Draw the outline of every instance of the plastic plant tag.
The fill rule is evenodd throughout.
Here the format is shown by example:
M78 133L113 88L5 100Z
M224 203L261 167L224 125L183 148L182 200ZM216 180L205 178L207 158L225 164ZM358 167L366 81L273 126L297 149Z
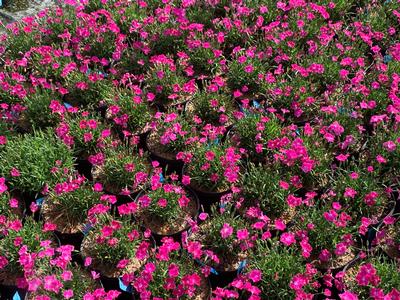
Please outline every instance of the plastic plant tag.
M15 293L13 296L12 300L21 300L21 298L18 291L16 292Z
M218 138L216 138L216 139L212 141L208 141L208 148L210 148L212 146L216 146L220 144L220 142Z
M39 198L35 200L36 206L37 204L40 208L42 206L43 202L45 199L46 198L43 197Z
M159 181L162 183L166 182L165 181L165 179L162 173L162 171L159 175L160 177Z
M87 235L92 228L93 226L89 223L87 223L84 227L82 231L85 236Z
M128 285L128 286L124 284L121 278L121 277L118 278L119 284L119 288L123 291L131 294L133 293L133 289L131 285Z
M66 102L63 102L65 108L68 109L72 108L73 106L70 104Z
M245 267L247 263L247 260L244 260L240 262L237 272L237 274L240 274L243 270Z
M215 275L219 275L219 274L215 269L211 267L210 270L211 273ZM201 261L197 259L195 261L201 265L201 266L205 266L205 264Z
M258 101L254 100L253 101L253 106L258 109L259 108L261 107L260 103Z
M383 59L384 63L386 64L390 62L391 60L392 62L393 57L390 55L385 55Z
M296 135L299 136L300 136L300 130L297 128L295 131Z

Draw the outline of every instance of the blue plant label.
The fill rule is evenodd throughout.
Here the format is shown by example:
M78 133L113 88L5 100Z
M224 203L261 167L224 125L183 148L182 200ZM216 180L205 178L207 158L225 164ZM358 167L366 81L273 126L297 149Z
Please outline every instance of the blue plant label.
M86 236L93 227L92 224L88 223L84 226L84 227L82 231L85 236Z
M242 260L244 261L241 261L237 270L237 274L240 274L243 270L247 264L247 260Z
M212 146L216 146L220 144L220 142L219 138L214 139L216 140L209 141L207 145L208 145L208 149L209 148Z
M65 108L68 109L72 108L73 106L70 104L66 102L63 103Z
M254 100L253 101L253 106L258 109L259 108L261 107L260 103L258 101Z
M211 267L210 270L211 273L215 275L219 275L219 274L215 269Z
M162 173L159 174L160 178L159 181L162 183L166 182L165 181L165 179Z
M297 136L300 136L300 132L299 129L296 129L295 132Z
M130 285L128 285L128 286L124 284L121 277L118 278L119 283L119 287L122 291L132 294L133 292L133 287Z
M41 207L45 198L43 197L36 199L35 203L40 207Z
M385 55L383 60L385 64L390 63L388 62L392 61L393 57L390 55Z
M16 292L15 293L13 296L12 300L21 300L21 298L18 291ZM1 6L1 2L0 4Z

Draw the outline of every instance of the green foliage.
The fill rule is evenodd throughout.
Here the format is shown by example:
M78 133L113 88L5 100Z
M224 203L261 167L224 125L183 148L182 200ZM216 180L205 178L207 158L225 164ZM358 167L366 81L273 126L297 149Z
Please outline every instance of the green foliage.
M322 250L326 249L332 253L335 249L338 243L342 242L346 234L354 235L355 236L357 228L349 221L343 224L337 225L333 222L329 221L325 218L324 214L333 213L333 210L330 206L326 205L321 208L315 207L305 207L302 212L300 218L296 218L295 229L306 230L308 233L309 242L313 248L312 255L317 257ZM334 222L344 219L345 213L344 211L336 211L337 215ZM310 229L306 226L312 223L314 227ZM341 213L343 217L340 217Z
M315 165L311 171L307 173L302 172L303 182L304 185L314 190L318 190L325 189L329 182L329 177L332 172L331 165L334 159L334 153L327 144L326 141L321 138L317 133L313 133L315 134L309 136L305 135L301 136L303 143L307 150L307 153L310 158L316 162Z
M27 253L37 253L45 249L45 247L40 245L42 241L51 241L53 237L52 233L48 231L44 232L42 229L43 227L43 223L34 221L31 217L25 219L23 226L19 229L6 228L7 233L0 240L0 253L9 261L5 269L10 274L22 274L23 268L19 261L20 256L18 252L23 246L27 246ZM21 243L17 246L15 243L15 239L21 239Z
M190 103L187 105L192 105L193 107L192 111L190 111L190 115L196 115L201 118L204 123L216 124L217 126L220 122L220 116L223 114L229 116L233 109L232 100L227 94L223 93L212 93L204 91L200 91L202 92L195 93L192 98Z
M293 191L292 188L286 190L279 186L280 180L288 180L281 172L273 167L270 168L260 164L256 165L252 163L249 163L246 169L246 171L241 174L240 184L242 193L245 199L244 206L255 206L258 204L265 214L270 217L280 217L288 208L286 200L287 196Z
M89 183L82 178L70 180L57 184L53 190L51 190L46 198L44 205L48 208L44 212L46 220L59 225L57 230L64 231L77 229L85 224L88 210L96 204L100 203L100 199L101 193L93 190ZM61 189L63 184L74 185L74 190L59 193L58 189Z
M11 59L9 60L21 59L23 55L32 48L40 44L40 39L35 38L35 35L30 32L26 32L22 29L25 25L21 22L16 22L12 24L14 29L7 29L7 33L8 35L7 39L4 44L5 46L5 53L1 55L3 56L1 60L3 60L6 58Z
M0 153L0 175L9 179L10 187L20 190L22 192L40 192L45 184L52 186L57 180L52 171L53 167L73 169L73 157L71 152L66 145L56 138L50 130L45 131L35 131L34 133L21 136L16 136L9 140ZM10 176L10 172L14 168L20 172L20 176Z
M193 201L182 186L173 183L171 184L164 184L163 186L145 193L144 197L149 198L150 202L148 206L142 206L143 211L150 220L155 220L163 226L167 224L175 225L179 225L187 221L186 218L188 214L188 206L190 201ZM167 201L164 206L163 201Z
M150 166L146 156L141 156L136 153L135 149L119 146L117 147L107 147L104 152L105 156L104 164L100 166L99 176L98 180L102 183L109 192L119 192L126 188L136 190L139 186L136 184L143 184L143 182L136 182L135 180L137 172L149 173Z
M183 253L180 255L176 252L171 253L168 261L158 260L153 262L156 268L152 274L151 280L149 283L148 289L153 297L159 297L163 299L168 299L176 296L172 290L165 288L165 284L169 283L172 278L177 288L182 288L185 293L188 289L188 287L181 284L190 276L196 275L204 280L205 280L199 268L189 256ZM168 270L174 266L178 267L179 272L177 277L170 277ZM193 291L195 296L201 293L207 293L207 291L201 290L205 287L194 285L195 289ZM186 300L194 298L187 295L179 296L179 299Z
M65 86L68 88L69 92L66 96L67 102L75 106L85 107L92 108L97 108L99 105L99 100L101 99L101 95L113 88L113 85L111 81L103 79L101 79L94 81L89 80L88 76L81 72L77 71L73 71L62 80L65 81ZM87 86L84 88L78 88L77 85L81 83L83 83ZM90 72L98 72L93 70Z
M70 115L66 116L65 121L69 128L69 135L73 137L74 140L73 149L76 154L86 156L98 152L99 148L101 149L109 137L102 138L102 134L105 130L109 130L106 125L102 123L100 119L97 115L85 113L81 113L77 115Z
M228 65L227 83L229 88L233 90L240 89L244 86L247 86L252 93L257 93L259 90L259 81L258 74L265 74L266 70L265 66L263 64L262 60L256 57L251 58L247 57L246 61L242 63L238 62L238 58L233 59ZM246 66L251 66L253 67L253 71L249 72L245 70ZM242 55L245 53L239 53Z
M177 84L181 86L186 82L179 69L177 69L173 64L155 63L149 70L146 75L147 90L155 94L156 96L155 101L164 105L173 102L167 97L173 94L173 85Z
M124 89L112 89L108 91L104 91L107 93L104 96L105 103L110 106L114 106L115 105L119 107L119 110L115 117L119 120L116 123L124 129L128 130L134 134L139 133L151 122L152 118L152 114L148 105L147 102L141 99L141 103L137 103L134 99L134 94L130 90ZM121 120L125 120L122 123Z
M86 239L90 238L89 252L84 254L91 256L101 266L115 269L120 260L125 259L132 259L136 258L136 253L139 245L144 239L138 224L132 222L131 216L124 216L117 219L108 214L103 214L96 216L97 222L90 231ZM104 227L105 228L112 231L112 234L106 236L103 232ZM114 240L117 243L112 247L110 247L110 240ZM132 241L130 237L134 237Z
M47 261L48 265L44 266L45 265L38 266L43 273L37 274L39 278L46 276L54 276L62 283L62 287L57 294L56 292L49 290L47 290L41 286L39 288L36 292L30 293L29 296L39 297L41 296L46 297L50 297L50 299L60 300L65 299L63 292L69 290L73 290L73 299L83 299L86 294L93 292L96 288L100 288L100 284L99 284L92 278L90 273L85 270L80 266L76 264L71 264L65 269L52 265ZM71 280L64 280L63 277L67 272L72 272Z
M228 204L223 208L219 208L216 204L211 207L211 214L210 219L201 224L199 234L203 250L210 250L220 258L224 258L224 262L231 260L235 261L243 251L241 246L242 242L245 246L247 244L247 240L241 241L239 240L236 235L237 230L245 229L249 229L249 225L246 220L242 216L238 215L232 205ZM233 233L228 237L224 238L220 235L225 223L233 228Z
M218 191L224 191L230 188L230 184L224 174L225 168L223 163L224 157L228 148L228 144L216 144L202 144L194 149L192 150L193 157L187 167L187 172L193 182L199 187L213 192ZM209 152L214 154L214 160L207 160L207 153ZM204 168L204 166L209 166L208 168Z
M374 257L369 257L362 261L360 265L355 266L352 268L356 268L356 272L355 277L359 273L362 266L366 266L367 264L371 264L373 268L368 268L372 273L374 268L376 271L376 276L380 279L377 285L375 286L370 283L366 286L358 285L356 279L353 277L346 281L348 288L358 293L359 297L362 299L369 299L371 289L374 288L382 289L384 294L388 294L394 289L398 289L400 285L400 275L398 263L385 256L379 256Z
M331 185L340 200L341 204L348 209L348 213L352 216L354 222L361 220L362 217L380 217L389 202L389 198L384 191L385 187L382 183L377 172L369 172L365 170L357 164L351 162L350 165L345 168L343 166L338 169L334 177L330 178ZM372 192L376 192L378 195L373 205L368 205L365 200L365 197ZM345 188L353 188L357 193L354 198L344 197ZM352 179L350 175L354 172L359 175L356 179Z
M206 48L202 46L193 49L189 49L188 54L190 56L189 60L193 67L196 74L209 75L217 73L220 68L218 61L223 58L216 59L214 55L213 49L212 47ZM217 48L219 47L214 47Z
M18 203L19 207L15 208L10 206L10 201L12 198L9 192L7 190L6 192L0 193L0 216L4 216L13 218L15 217L19 217L20 209L19 211L20 206Z
M280 137L282 128L277 118L273 117L267 117L259 113L251 113L236 121L234 128L234 134L238 136L239 142L239 146L243 148L248 150L251 157L262 157L266 154L264 150L261 154L256 152L256 144L262 144L264 149L268 141L276 138Z
M43 90L39 89L34 93L29 94L23 99L22 103L26 108L23 113L23 119L27 121L32 128L41 129L54 126L59 118L56 114L52 114L52 112L49 106L50 106L51 101L56 99L57 97L52 91L48 90Z
M305 268L304 263L298 254L293 248L285 247L278 243L272 243L268 241L260 241L257 242L246 267L247 270L258 270L262 272L262 281L255 285L262 290L262 294L272 299L292 299L295 295L294 291L289 285L294 275L305 272Z

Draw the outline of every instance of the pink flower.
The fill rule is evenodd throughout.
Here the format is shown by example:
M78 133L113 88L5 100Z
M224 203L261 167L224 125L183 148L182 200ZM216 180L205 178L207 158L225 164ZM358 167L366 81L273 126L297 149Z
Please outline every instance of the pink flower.
M189 185L190 183L190 176L184 175L182 177L182 184L185 185Z
M168 203L166 199L164 198L160 199L159 199L157 203L158 205L159 206L163 208L164 208L166 207Z
M65 299L69 299L73 297L74 295L74 294L73 290L69 289L70 290L65 290L63 293L63 295Z
M51 292L59 293L59 292L62 287L62 283L57 279L55 275L48 275L50 276L45 276L44 281L44 289L48 291L53 291Z
M199 214L199 219L202 221L206 220L208 218L208 214L203 212Z
M330 257L331 259L331 255L330 253L327 249L323 249L320 253L319 255L319 259L321 262L325 262L329 261Z
M246 67L245 65L244 71L247 73L252 73L254 71L254 67L251 65L247 65Z
M302 203L302 198L300 197L296 197L293 195L289 195L287 199L287 202L289 206L293 207L300 206Z
M175 278L179 276L179 266L175 264L171 264L168 269L168 273L171 278Z
M240 240L244 240L248 239L249 235L249 233L247 229L241 229L237 231L237 238Z
M225 239L232 235L233 231L233 229L229 224L225 223L224 224L221 230L220 231L221 237Z
M357 192L353 189L348 187L345 189L344 196L344 197L349 198L354 198L357 194Z
M84 262L84 266L87 267L89 267L92 263L92 258L90 257L86 257Z
M295 235L293 233L289 233L285 232L287 233L283 233L280 238L280 242L287 246L289 246L293 244L294 242L295 244Z
M338 161L343 162L347 160L350 155L351 154L339 154L341 155L337 155L336 158Z
M19 171L15 168L12 168L10 172L10 175L14 177L19 177L21 175Z
M260 281L262 278L262 272L259 270L253 270L248 273L248 278L255 283Z
M346 292L339 294L340 299L343 300L358 300L358 296L355 294L351 292L347 291Z
M379 155L378 156L377 154L376 159L379 164L383 164L387 162L387 161L383 156Z
M274 223L276 229L282 231L286 229L286 226L284 222L280 219L276 219Z
M298 291L302 289L307 283L307 278L302 274L296 274L292 279L289 285L291 289Z
M336 136L340 136L344 131L344 128L336 121L334 122L329 126L329 130L335 134Z
M0 179L0 194L1 194L8 190L8 188L6 184L5 183L5 179L6 178L2 177Z
M119 261L117 265L117 268L120 269L124 269L129 263L129 259L123 259Z
M283 181L279 181L279 185L282 189L287 190L289 188L289 184L287 182Z
M398 146L392 141L388 141L384 143L383 144L384 148L388 150L389 152L393 152L396 148Z
M97 181L93 186L93 190L96 192L101 192L103 189L103 187L101 183L97 183Z

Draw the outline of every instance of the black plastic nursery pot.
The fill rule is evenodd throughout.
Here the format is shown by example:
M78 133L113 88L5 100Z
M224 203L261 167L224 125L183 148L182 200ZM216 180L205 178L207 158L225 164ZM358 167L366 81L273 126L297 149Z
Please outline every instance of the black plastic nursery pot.
M5 285L0 284L0 300L14 300L25 299L25 297L27 293L25 290L17 288L17 286L13 286Z
M22 219L23 219L27 216L32 216L37 222L40 218L40 209L41 205L45 198L41 193L37 193L33 192L29 193L25 192L16 192L16 197L20 200L22 208L23 207L24 207L22 211ZM37 207L38 205L38 210L34 212L31 211L30 207L32 203L36 203Z
M83 262L82 258L79 254L80 249L84 236L85 235L81 232L73 233L68 234L59 232L60 231L55 231L55 235L57 236L59 240L61 245L70 245L74 246L74 252L72 256L72 260L77 263L82 264Z
M209 277L210 283L213 289L217 288L218 287L225 287L231 283L238 275L238 271L237 270L235 271L224 271L218 272L217 270L217 274L211 273L210 273Z
M184 112L185 106L189 99L187 100L185 100L178 103L166 103L160 100L161 101L156 101L154 104L158 111L163 112L168 112L169 109L174 109L180 113ZM169 102L171 101L166 101Z
M121 204L126 204L134 201L137 196L139 192L140 191L136 191L128 195L119 194L115 194L117 201L116 206L123 205ZM113 195L112 193L105 192L108 194Z
M390 205L383 213L380 217L378 222L374 224L369 225L366 234L360 234L361 242L362 244L367 246L368 250L372 249L375 239L380 227L381 227L385 218L397 214L395 210L399 209L399 204L400 206L398 195L397 196L394 201L390 203ZM391 196L395 197L395 194Z
M188 224L185 228L181 230L171 234L164 234L166 235L155 233L157 232L151 231L151 232L155 242L156 246L162 245L162 242L161 242L163 238L168 237L173 238L174 241L181 243L182 241L182 234L190 230L191 226ZM200 204L199 199L196 193L189 187L185 186L185 190L190 193L190 197L196 202L196 214L193 219L197 219L200 209ZM135 202L141 196L146 193L143 191L136 196Z
M217 192L205 191L198 188L190 184L189 186L197 195L198 196L201 209L205 211L206 212L210 212L210 209L212 205L218 203L224 195L228 194L232 191L230 189L226 191L221 192Z
M81 158L77 158L76 160L75 167L79 174L82 175L89 180L93 180L92 173L92 169L93 165L90 163L88 159Z
M122 285L122 281L118 278L112 278L101 275L100 276L100 280L103 286L106 291L115 290L119 291L121 293L118 297L117 299L126 300L135 299L134 294L133 287L129 286L126 286ZM122 290L126 288L126 291ZM120 288L122 287L123 289Z

